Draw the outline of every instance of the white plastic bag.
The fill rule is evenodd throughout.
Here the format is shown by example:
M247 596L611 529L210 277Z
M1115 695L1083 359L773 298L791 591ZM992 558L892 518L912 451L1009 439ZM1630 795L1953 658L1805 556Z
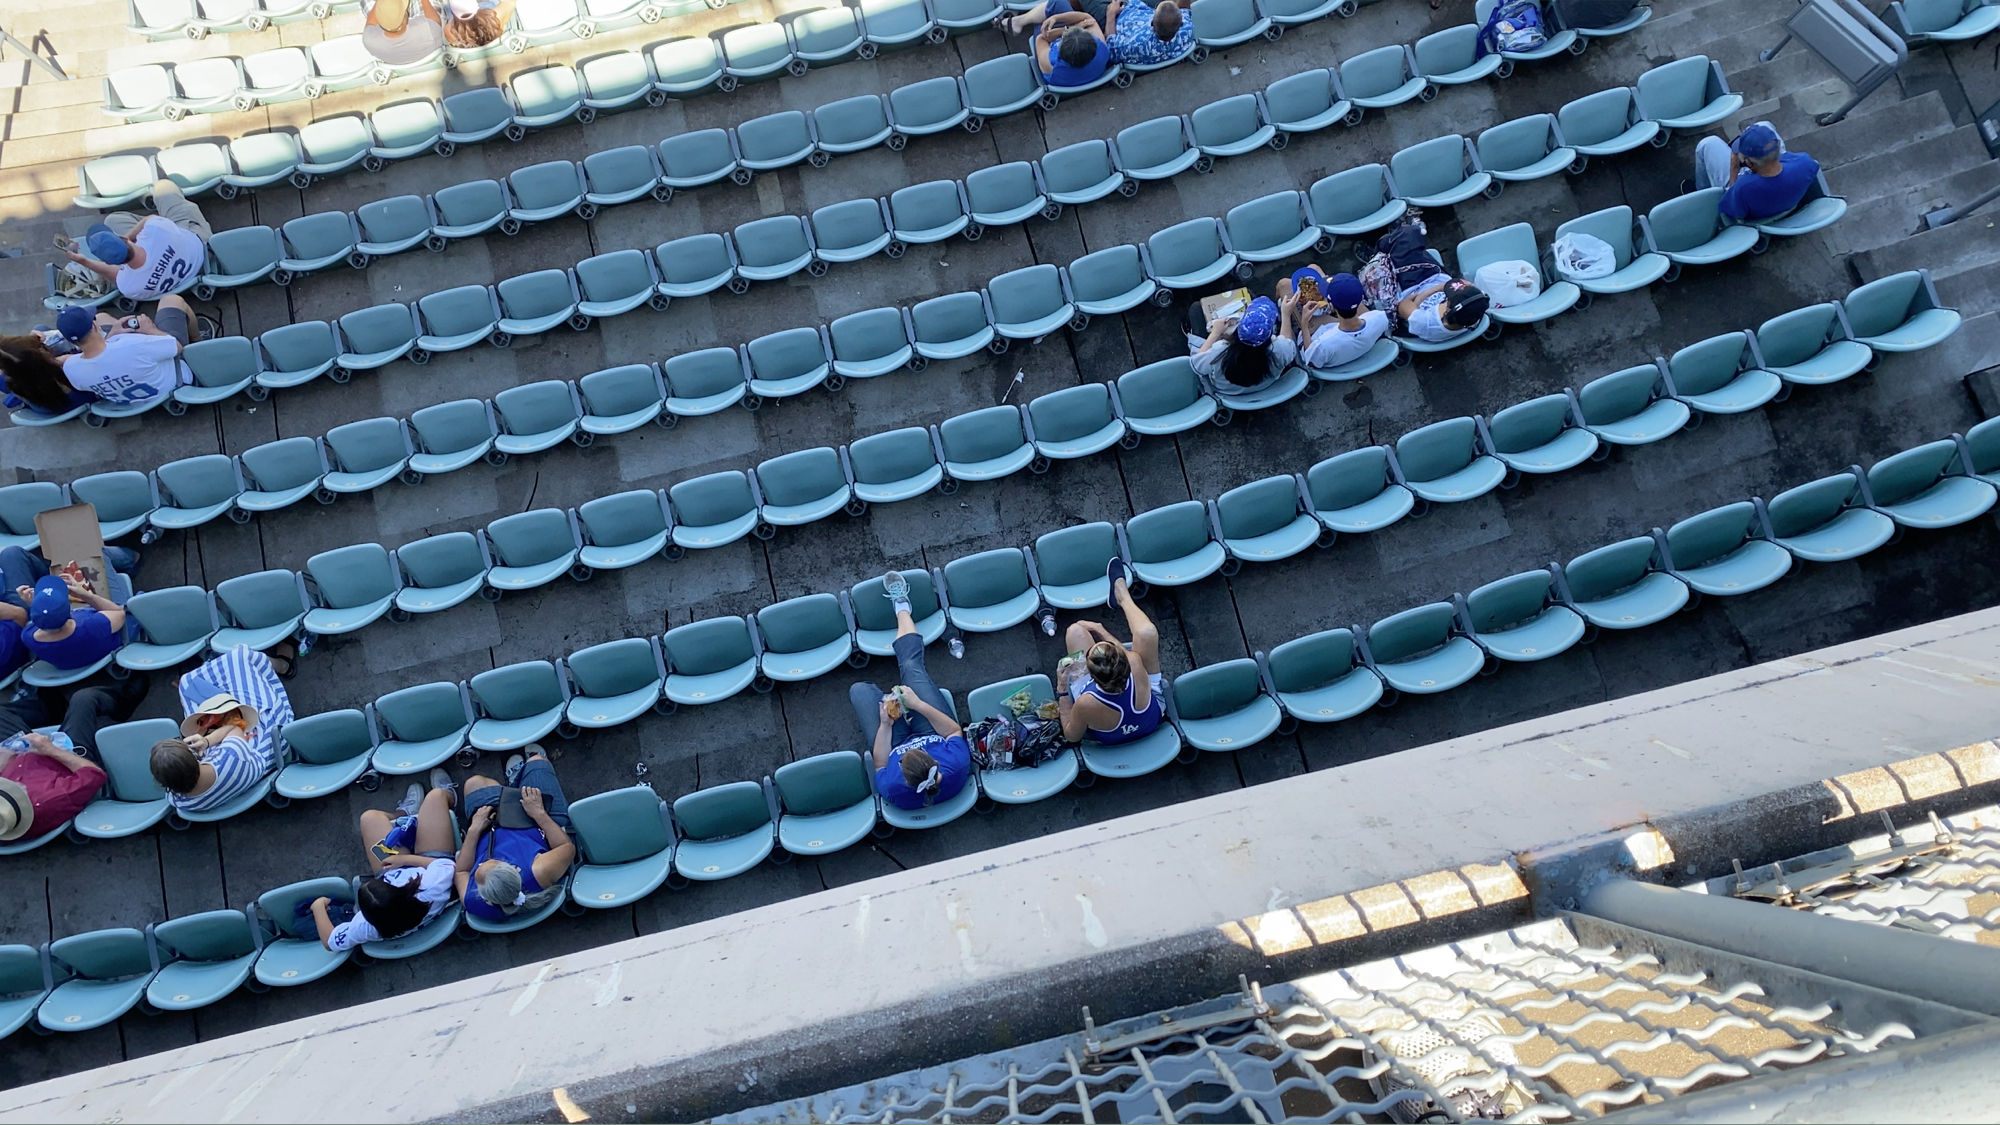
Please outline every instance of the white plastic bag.
M1490 296L1493 305L1504 308L1526 303L1539 296L1542 286L1539 272L1533 264L1518 260L1490 262L1477 270L1472 280L1473 284Z
M1572 280L1604 278L1616 271L1615 252L1610 244L1588 233L1575 232L1562 235L1554 243L1553 258L1556 271L1565 278Z

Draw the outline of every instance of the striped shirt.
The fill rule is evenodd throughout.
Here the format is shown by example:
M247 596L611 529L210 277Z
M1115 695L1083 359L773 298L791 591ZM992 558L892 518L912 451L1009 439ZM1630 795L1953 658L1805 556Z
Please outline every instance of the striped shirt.
M279 732L294 719L289 699L267 656L246 646L238 646L182 677L179 690L184 714L192 714L201 703L218 692L226 692L258 711L258 724L247 734L233 734L201 756L215 769L216 781L209 789L191 796L168 793L173 808L182 813L212 811L242 796L278 767L280 755Z

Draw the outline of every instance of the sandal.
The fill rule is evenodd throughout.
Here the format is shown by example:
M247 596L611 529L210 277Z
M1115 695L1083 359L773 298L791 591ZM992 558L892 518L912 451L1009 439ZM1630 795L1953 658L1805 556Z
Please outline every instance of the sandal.
M295 674L299 648L295 641L286 639L265 653L271 662L274 673L282 680L291 680Z
M1014 16L1011 12L1003 10L1000 14L994 17L989 25L1005 37L1013 34L1012 21Z

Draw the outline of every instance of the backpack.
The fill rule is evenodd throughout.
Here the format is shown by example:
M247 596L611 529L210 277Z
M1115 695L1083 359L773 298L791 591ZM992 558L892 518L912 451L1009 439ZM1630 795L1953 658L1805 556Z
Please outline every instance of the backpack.
M1400 288L1397 283L1395 270L1387 254L1377 253L1368 260L1358 275L1366 294L1366 299L1370 307L1386 311L1394 318Z
M1540 9L1535 0L1509 0L1494 8L1480 33L1479 44L1482 54L1487 51L1522 52L1534 50L1544 45L1547 40Z
M1068 744L1063 738L1060 721L1002 714L973 724L964 732L972 751L972 763L977 770L1004 770L1034 767L1057 757Z

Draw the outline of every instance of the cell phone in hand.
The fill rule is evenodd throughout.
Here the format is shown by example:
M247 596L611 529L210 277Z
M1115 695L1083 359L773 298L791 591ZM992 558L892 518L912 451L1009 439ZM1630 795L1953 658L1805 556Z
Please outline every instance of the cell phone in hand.
M74 239L64 234L58 233L53 236L52 243L59 252L67 253L77 251L78 243Z

